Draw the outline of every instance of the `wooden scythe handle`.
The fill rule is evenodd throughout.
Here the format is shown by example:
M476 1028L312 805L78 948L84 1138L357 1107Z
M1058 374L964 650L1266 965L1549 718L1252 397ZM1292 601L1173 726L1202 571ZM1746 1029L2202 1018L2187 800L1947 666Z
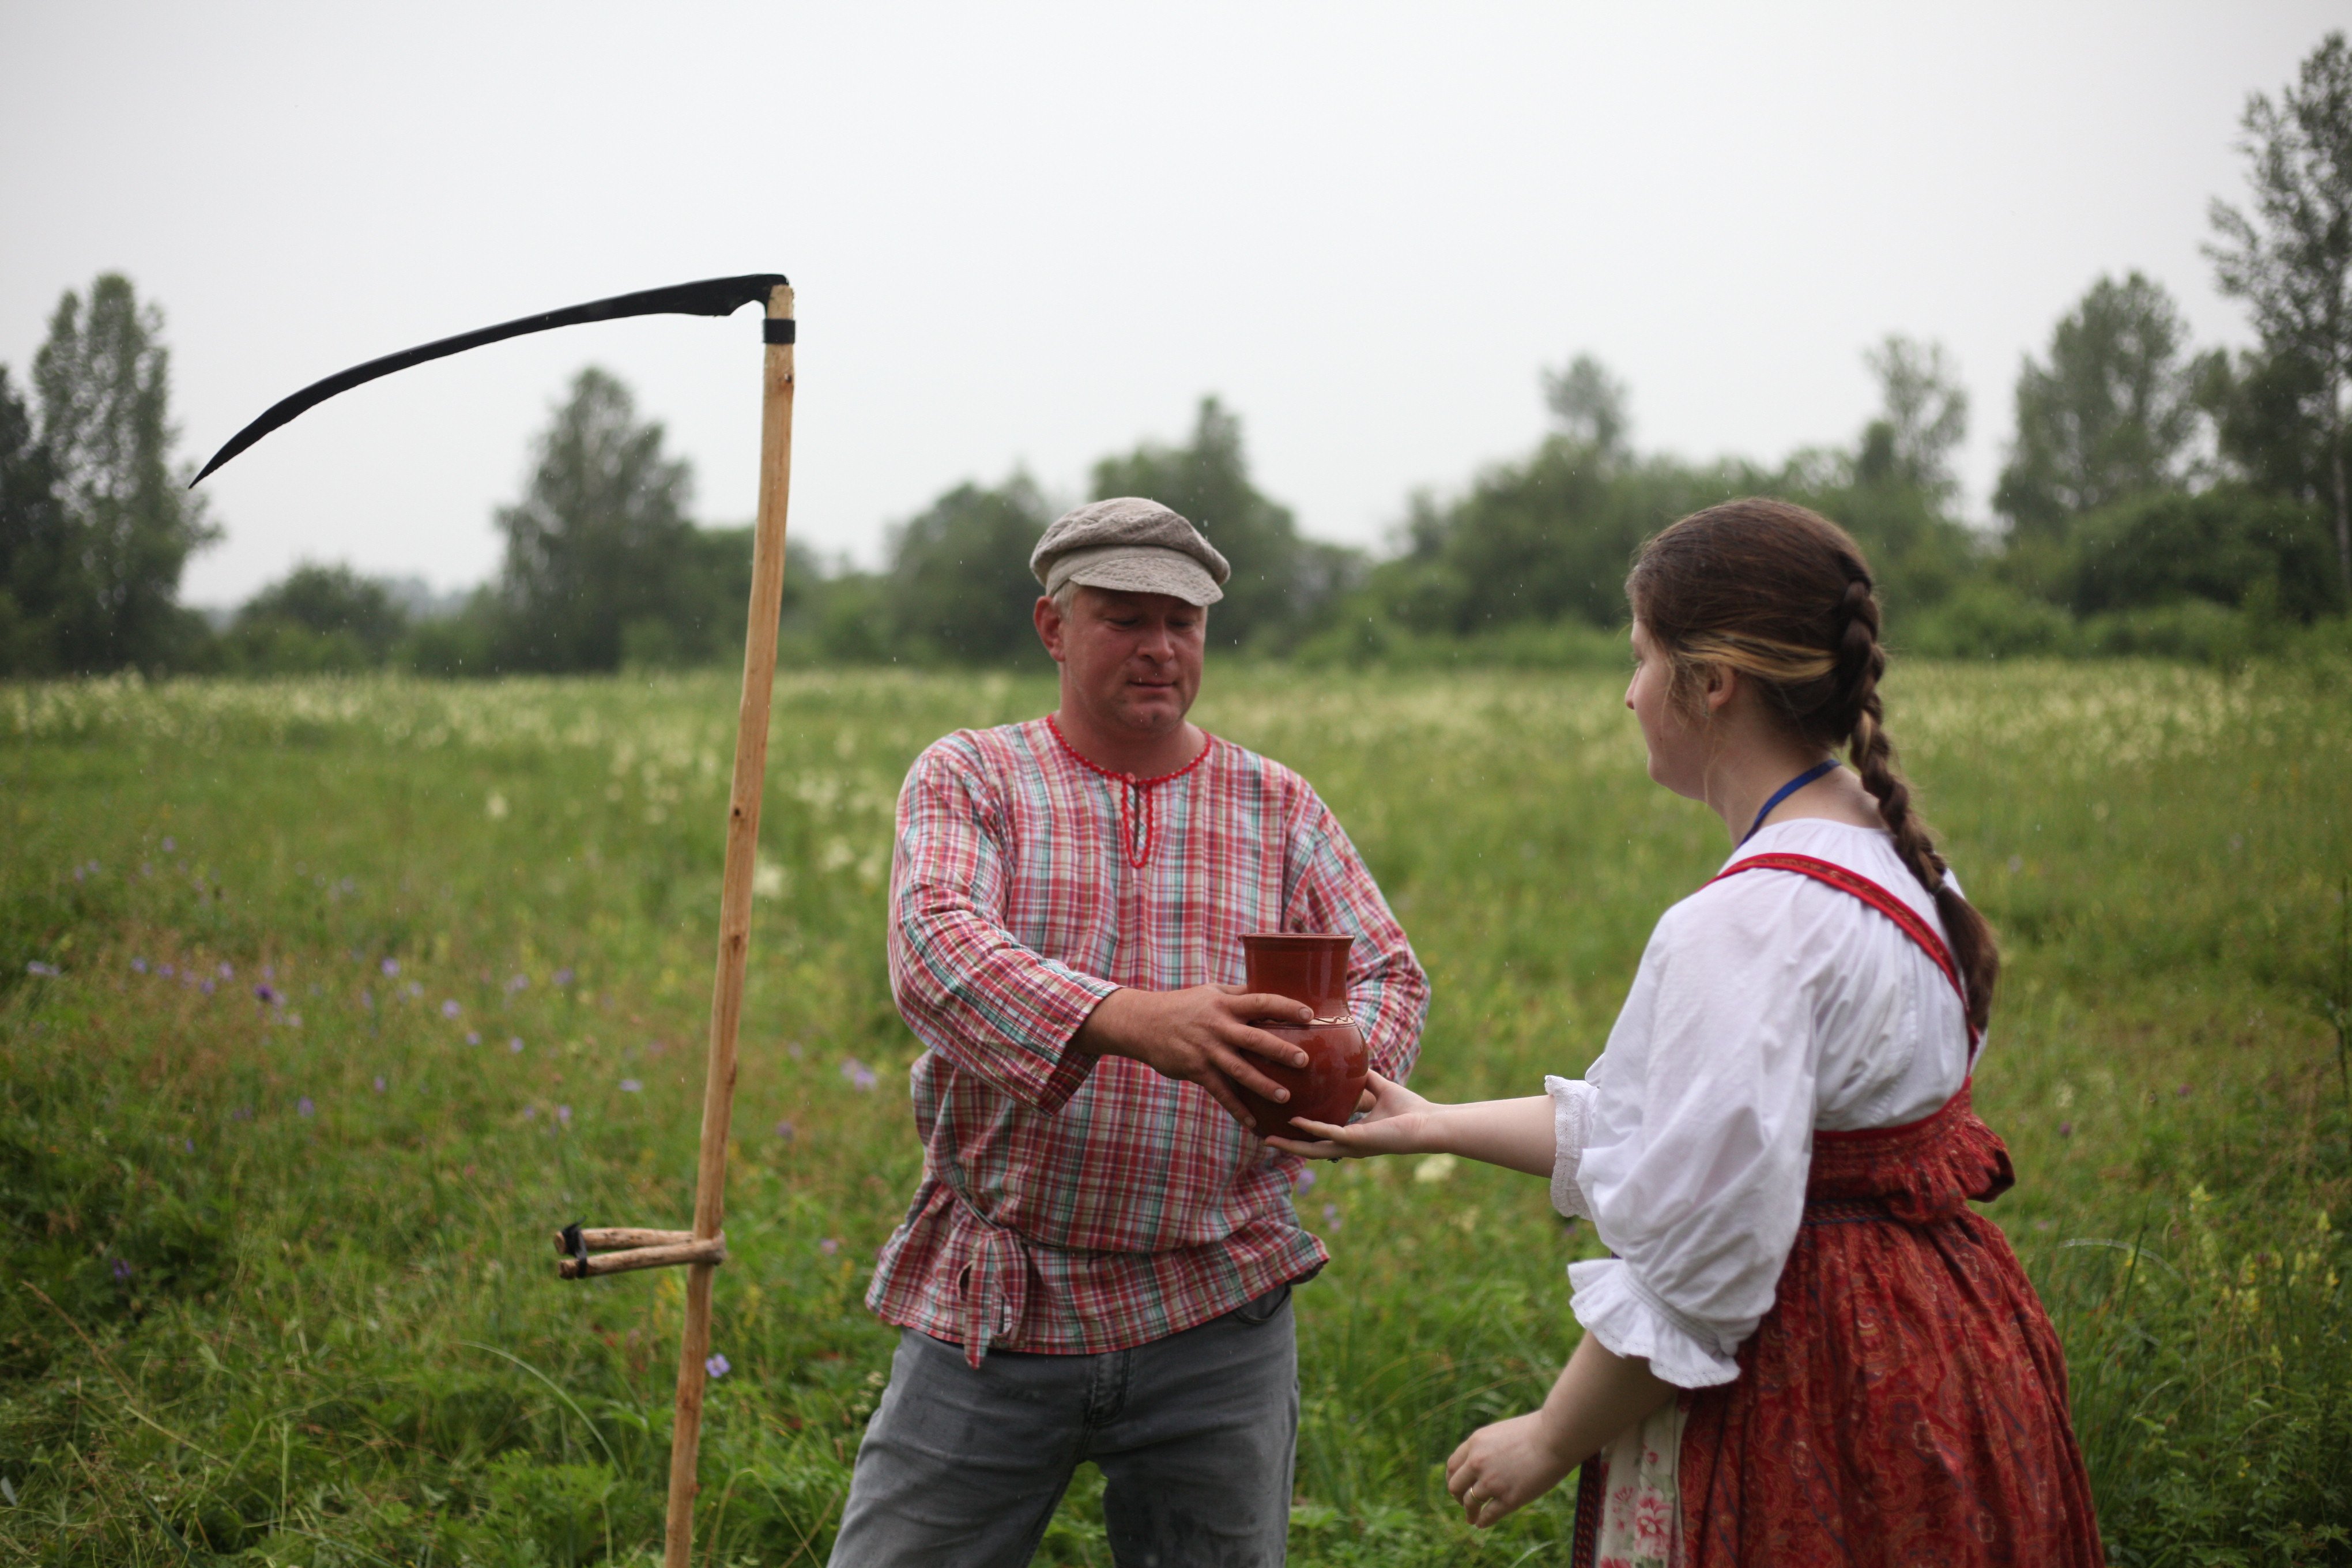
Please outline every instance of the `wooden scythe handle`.
M692 1237L700 1241L718 1240L722 1228L725 1172L737 1065L737 1042L742 999L783 574L794 384L794 349L787 332L770 332L764 352L761 472L743 681L731 789ZM709 1314L715 1263L696 1262L688 1266L667 1505L664 1568L689 1568L699 1435L709 1345ZM771 321L793 320L793 290L779 284L770 294L766 314Z

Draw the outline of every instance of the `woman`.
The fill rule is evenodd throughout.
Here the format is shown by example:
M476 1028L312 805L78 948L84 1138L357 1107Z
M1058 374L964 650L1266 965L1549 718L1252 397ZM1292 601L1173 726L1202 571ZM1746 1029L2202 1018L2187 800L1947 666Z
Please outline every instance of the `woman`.
M1969 1080L2000 969L1993 932L1961 894L1911 802L1883 720L1878 606L1862 552L1834 524L1790 504L1743 500L1686 517L1647 543L1628 583L1637 667L1628 690L1657 784L1714 807L1738 844L1729 865L1659 921L1604 1053L1581 1081L1549 1079L1546 1097L1440 1106L1375 1079L1367 1115L1348 1128L1300 1122L1320 1142L1275 1141L1312 1157L1447 1151L1549 1177L1561 1213L1591 1218L1614 1256L1570 1268L1583 1338L1540 1410L1475 1431L1447 1461L1448 1489L1482 1528L1540 1495L1582 1463L1574 1560L1580 1564L2099 1564L2103 1560L2054 1333L2003 1236L1966 1204L1995 1197L2013 1182L2007 1150L1969 1108Z

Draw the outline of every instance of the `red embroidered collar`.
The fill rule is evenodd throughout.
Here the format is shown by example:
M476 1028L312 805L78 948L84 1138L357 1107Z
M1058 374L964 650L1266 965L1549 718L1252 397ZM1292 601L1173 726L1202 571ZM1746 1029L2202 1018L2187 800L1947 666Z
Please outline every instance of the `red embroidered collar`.
M1131 868L1140 869L1149 864L1156 834L1156 816L1152 790L1192 774L1207 759L1217 742L1204 731L1204 745L1190 762L1170 773L1149 778L1107 769L1080 753L1061 730L1054 715L1048 714L1045 721L1063 751L1084 768L1120 787L1116 795L1122 853ZM1131 801L1139 802L1139 808L1131 811L1140 826L1139 840L1135 826L1130 826Z

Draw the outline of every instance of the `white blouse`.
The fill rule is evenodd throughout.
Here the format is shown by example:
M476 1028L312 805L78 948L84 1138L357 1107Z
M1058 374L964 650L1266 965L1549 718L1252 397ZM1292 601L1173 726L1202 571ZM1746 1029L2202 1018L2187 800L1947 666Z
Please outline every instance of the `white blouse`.
M1941 970L1898 925L1853 895L1796 873L1755 870L1702 889L1668 910L1656 926L1605 1050L1580 1081L1550 1077L1558 1140L1551 1193L1562 1215L1589 1217L1615 1258L1570 1265L1574 1311L1584 1328L1617 1354L1645 1358L1661 1379L1689 1389L1734 1381L1737 1351L1769 1310L1801 1218L1813 1131L1891 1126L1928 1116L1958 1091L1969 1071L1969 1036L1960 1000ZM1804 854L1834 863L1879 883L1944 933L1933 900L1903 863L1885 830L1801 817L1767 826L1725 863L1767 852Z

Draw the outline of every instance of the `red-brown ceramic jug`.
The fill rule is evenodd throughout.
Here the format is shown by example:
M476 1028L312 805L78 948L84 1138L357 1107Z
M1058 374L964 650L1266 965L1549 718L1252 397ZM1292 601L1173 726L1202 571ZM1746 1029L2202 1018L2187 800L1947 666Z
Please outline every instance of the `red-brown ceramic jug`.
M1367 1083L1368 1054L1363 1038L1348 1014L1347 973L1352 937L1343 933L1260 933L1243 936L1247 989L1290 997L1313 1008L1314 1023L1297 1026L1261 1020L1257 1026L1306 1050L1309 1062L1296 1069L1252 1055L1252 1065L1290 1091L1291 1100L1279 1104L1240 1088L1262 1136L1302 1136L1288 1121L1294 1115L1333 1124L1348 1122Z

